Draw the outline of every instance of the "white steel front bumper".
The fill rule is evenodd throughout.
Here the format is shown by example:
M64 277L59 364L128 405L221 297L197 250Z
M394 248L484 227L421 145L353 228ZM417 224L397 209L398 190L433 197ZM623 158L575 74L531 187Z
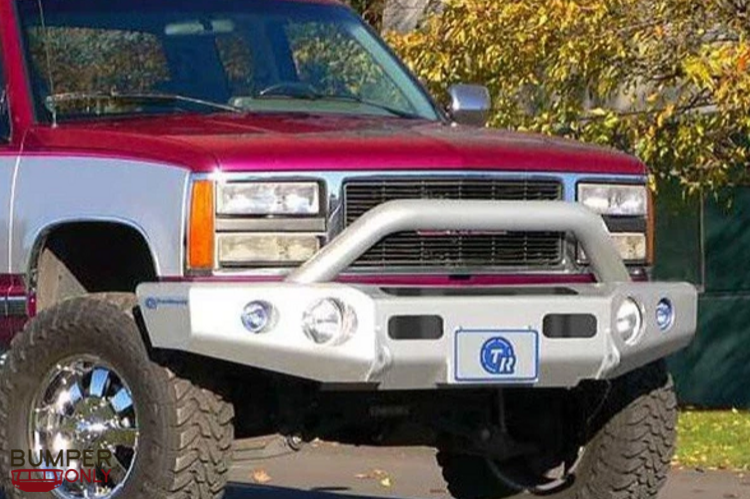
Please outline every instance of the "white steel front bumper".
M571 387L586 379L612 378L680 350L691 342L696 328L696 291L691 285L635 283L569 286L570 294L560 295L532 287L513 291L512 295L502 288L484 288L485 296L393 296L378 288L336 284L304 285L288 283L266 284L183 284L144 284L138 290L141 312L154 347L184 351L329 384L371 385L384 390L407 389L431 389L443 386L507 385L520 384L542 387ZM336 298L356 311L357 329L347 342L336 346L318 345L305 335L302 325L303 312L322 298ZM546 338L544 319L552 314L588 314L596 318L596 335L586 338ZM437 339L394 339L388 332L392 317L435 316L442 318L442 331ZM625 343L614 331L615 311L626 297L634 299L641 305L645 324L637 342ZM512 345L515 368L502 373L487 371L482 364L482 347L492 338L502 338ZM274 306L277 318L273 327L260 335L248 332L241 319L244 306L259 299ZM656 323L656 305L664 298L671 300L676 314L672 327L663 332Z
M617 376L670 354L688 345L696 332L697 292L691 285L678 283L632 283L602 219L578 204L558 202L447 201L417 200L388 202L366 213L280 284L164 283L142 284L137 291L148 334L154 347L190 352L328 384L373 386L382 389L429 389L442 386L458 386L523 384L544 387L573 387L584 379L602 379ZM462 293L420 291L416 293L389 293L377 287L334 284L336 277L388 234L415 230L444 231L553 231L572 234L583 247L600 284L570 286L552 291L533 287L509 288L469 288ZM314 344L303 332L303 314L310 306L324 298L336 298L356 312L357 330L347 341L334 346ZM440 331L422 339L396 339L390 332L392 319L425 315L438 318ZM585 338L572 332L571 337L551 337L545 329L545 318L554 315L584 315L596 325ZM643 317L643 327L636 339L626 342L615 331L615 313L626 298L636 301ZM249 333L241 319L244 307L255 300L272 304L277 322L262 334ZM656 324L656 305L666 298L676 313L668 329Z

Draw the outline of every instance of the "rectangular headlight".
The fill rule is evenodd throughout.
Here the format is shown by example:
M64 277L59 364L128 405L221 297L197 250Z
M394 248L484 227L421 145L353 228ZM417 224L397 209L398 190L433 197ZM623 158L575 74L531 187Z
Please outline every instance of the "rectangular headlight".
M276 264L302 263L310 259L320 248L320 240L316 235L302 234L257 234L231 233L231 234L218 234L217 245L218 259L221 265Z
M622 259L626 262L641 262L646 261L648 254L648 245L646 235L641 233L612 233L611 237ZM578 253L580 263L588 263L588 259L580 245Z
M303 216L318 215L320 211L320 188L318 183L312 182L231 182L217 185L217 214L222 215L240 215L253 216L274 215Z
M578 201L591 210L601 215L620 216L646 216L648 212L648 191L646 186L642 185L589 184L578 184Z

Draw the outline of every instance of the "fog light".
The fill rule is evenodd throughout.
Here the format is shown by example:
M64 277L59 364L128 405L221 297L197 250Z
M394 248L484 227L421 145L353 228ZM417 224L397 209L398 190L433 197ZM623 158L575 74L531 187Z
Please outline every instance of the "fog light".
M643 329L643 315L640 307L636 301L631 298L628 298L623 301L618 310L616 316L616 331L625 342L630 345L637 343L640 338L641 333Z
M273 305L264 301L252 301L244 307L241 317L242 322L245 328L250 332L254 334L258 334L263 332L269 328L272 324L275 312Z
M340 299L326 298L315 303L304 313L302 326L306 336L316 343L323 345L336 345L345 342L353 333L356 328L357 319L354 310L346 306Z
M672 303L669 299L664 298L657 304L656 311L656 321L658 326L662 331L666 331L670 329L674 323L675 317L674 307Z

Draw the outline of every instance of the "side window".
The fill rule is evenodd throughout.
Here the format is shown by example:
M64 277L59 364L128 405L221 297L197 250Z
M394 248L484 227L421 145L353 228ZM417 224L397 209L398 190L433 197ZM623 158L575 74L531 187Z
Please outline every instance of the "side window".
M7 91L7 83L5 77L5 73L2 61L0 59L0 144L9 142L11 138L11 120L8 96Z
M409 105L397 87L385 74L382 68L362 46L346 32L334 26L324 23L309 22L307 23L292 23L286 26L286 33L299 80L312 86L319 92L331 95L353 95L366 100L391 103L394 107L408 109Z
M156 92L168 81L170 76L166 57L159 39L152 34L125 30L64 27L48 27L45 33L40 27L29 30L30 50L34 64L33 68L36 92L44 98L54 91L57 95L69 93L103 93L118 92L123 93ZM64 113L76 109L66 109L62 106L81 106L80 102L57 103L58 109ZM47 52L49 56L49 76L47 62ZM48 88L51 80L55 89Z

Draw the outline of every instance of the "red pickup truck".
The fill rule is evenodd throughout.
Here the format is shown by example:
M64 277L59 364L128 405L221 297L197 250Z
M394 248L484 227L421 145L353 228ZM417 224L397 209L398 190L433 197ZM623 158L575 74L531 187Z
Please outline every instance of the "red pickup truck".
M352 444L434 446L451 493L459 499L499 499L519 492L582 499L655 499L666 477L675 442L676 400L663 358L689 344L696 330L696 290L688 284L648 282L654 228L645 166L629 155L573 142L483 128L491 100L485 88L462 84L451 88L448 107L440 107L382 41L349 8L331 0L0 0L3 92L0 109L0 320L4 366L0 372L0 480L10 499L24 496L12 483L13 470L74 468L82 465L60 456L107 454L90 483L66 481L43 497L114 499L221 498L236 439L279 434L292 448L317 437Z

